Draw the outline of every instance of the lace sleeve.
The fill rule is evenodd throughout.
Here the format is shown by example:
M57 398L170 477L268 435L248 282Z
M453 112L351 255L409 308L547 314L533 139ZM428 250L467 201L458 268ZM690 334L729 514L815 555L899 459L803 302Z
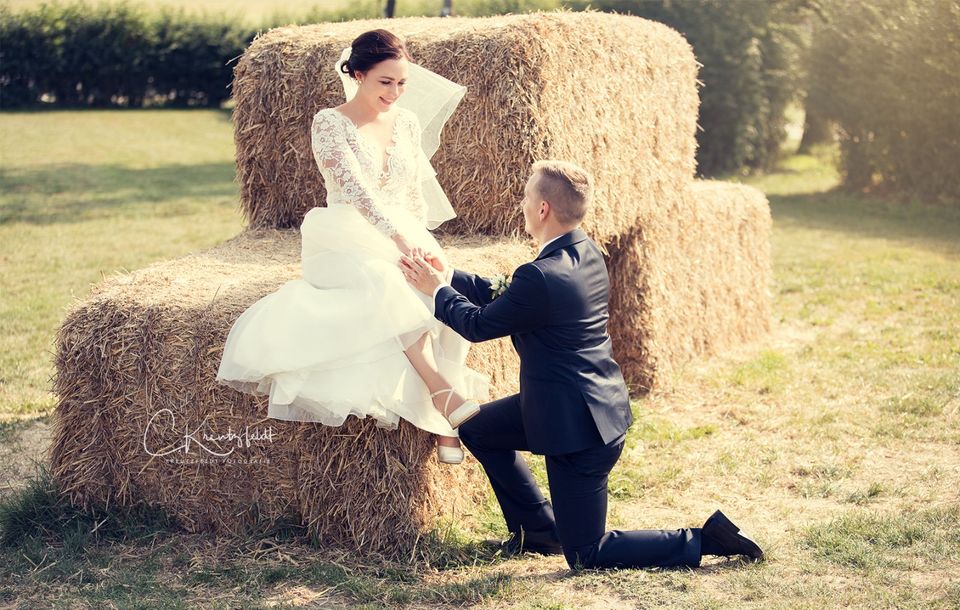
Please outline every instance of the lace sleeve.
M425 225L428 207L423 194L422 183L432 174L432 169L421 145L421 130L419 122L415 114L410 113L408 124L410 129L408 133L411 140L411 148L413 155L413 170L411 179L407 187L407 193L410 209L413 213Z
M347 202L355 206L360 213L375 227L386 236L391 237L397 233L396 229L384 215L374 195L365 183L358 158L348 144L343 128L326 112L320 112L314 118L311 130L311 138L313 154L324 180L327 185L336 184Z

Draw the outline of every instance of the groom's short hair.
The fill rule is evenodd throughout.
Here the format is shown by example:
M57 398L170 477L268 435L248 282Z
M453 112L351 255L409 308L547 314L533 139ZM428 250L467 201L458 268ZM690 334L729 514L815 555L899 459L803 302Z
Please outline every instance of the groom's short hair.
M538 176L536 183L536 191L543 200L548 202L560 222L567 225L578 223L585 217L593 192L593 180L589 172L573 163L556 160L545 160L534 163L531 171Z

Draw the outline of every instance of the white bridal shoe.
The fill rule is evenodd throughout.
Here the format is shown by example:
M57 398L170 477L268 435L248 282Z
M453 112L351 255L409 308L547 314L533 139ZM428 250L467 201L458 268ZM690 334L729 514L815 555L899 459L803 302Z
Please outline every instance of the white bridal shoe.
M464 459L464 453L461 447L455 447L440 445L438 443L437 448L438 461L445 464L460 464Z
M431 399L445 392L447 393L447 399L443 407L440 411L454 429L478 414L480 410L479 405L476 401L470 400L466 400L452 412L448 414L447 411L450 399L454 393L453 388L449 388L430 394ZM460 464L464 459L464 453L461 447L451 447L438 444L437 449L438 459L441 463L450 464Z
M454 393L453 388L447 388L430 394L431 399L445 392L447 393L447 399L441 412L448 421L451 427L455 429L474 417L480 412L480 404L473 400L467 399L458 407L448 414L447 409L450 399Z

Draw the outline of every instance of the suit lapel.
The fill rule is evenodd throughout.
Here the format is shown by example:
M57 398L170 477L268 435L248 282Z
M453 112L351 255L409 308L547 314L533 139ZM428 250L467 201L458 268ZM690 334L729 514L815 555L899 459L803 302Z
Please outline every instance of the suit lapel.
M548 256L559 249L569 246L587 239L586 233L582 229L578 228L565 234L549 244L544 250L535 260L539 260Z

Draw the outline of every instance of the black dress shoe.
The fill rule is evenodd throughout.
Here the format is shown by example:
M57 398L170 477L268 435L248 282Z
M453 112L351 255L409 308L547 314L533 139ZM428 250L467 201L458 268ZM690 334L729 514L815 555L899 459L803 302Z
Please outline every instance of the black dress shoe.
M562 546L552 533L528 532L522 531L518 533L512 533L508 539L497 543L497 551L507 558L526 552L544 555L558 555L563 553Z
M706 520L702 528L701 535L716 552L704 553L728 556L743 555L753 560L759 560L763 558L763 551L753 540L740 533L740 529L719 510L718 510Z

